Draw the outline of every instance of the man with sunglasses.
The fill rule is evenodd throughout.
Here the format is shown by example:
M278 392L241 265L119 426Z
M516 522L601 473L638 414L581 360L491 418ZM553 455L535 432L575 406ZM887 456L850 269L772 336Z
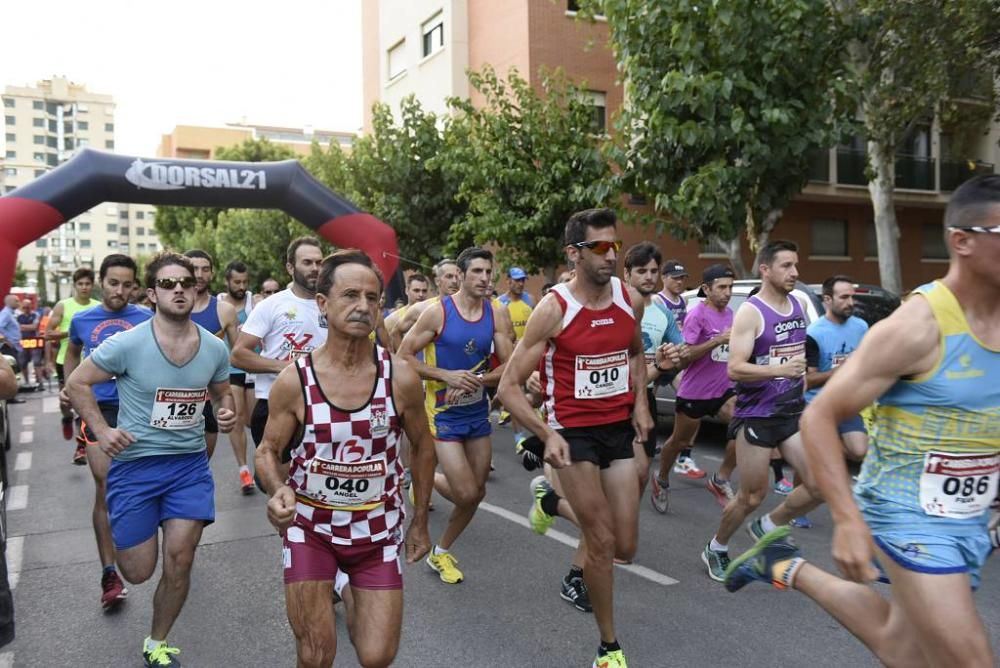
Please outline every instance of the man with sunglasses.
M255 305L280 291L282 286L273 278L267 278L262 282L260 293L254 294L253 299Z
M163 252L150 261L145 276L148 296L156 308L153 318L103 341L68 378L67 391L75 408L95 433L100 450L112 459L107 476L107 499L111 530L120 569L128 582L143 583L155 573L160 549L159 532L162 527L163 572L154 597L151 632L142 645L145 666L177 666L177 648L167 645L166 638L184 603L189 588L191 567L204 526L214 521L214 485L207 458L202 412L209 395L219 407L217 418L221 431L228 432L236 422L229 388L228 351L225 344L189 319L195 299L194 267L186 257ZM108 424L95 399L93 388L116 377L120 404L116 428Z
M983 565L991 551L989 507L1000 485L1000 288L996 262L1000 254L1000 175L983 175L967 181L954 192L943 216L950 265L944 278L918 287L900 308L870 330L805 411L801 424L810 470L835 522L832 553L843 579L805 561L783 527L762 537L754 548L733 562L726 580L727 590L736 591L752 580L771 582L780 589L797 589L810 597L864 643L885 665L994 666L997 660L973 597ZM837 426L876 400L874 427L862 471L852 491ZM887 576L892 595L889 601L869 584Z
M120 254L111 254L103 260L98 273L102 299L98 305L75 313L70 321L63 367L67 378L79 366L82 358L91 356L103 342L120 333L129 330L151 318L153 313L144 307L128 304L128 298L137 280L137 268L133 258ZM128 593L115 568L115 551L108 515L106 500L106 481L111 459L97 446L98 440L93 429L85 422L80 422L77 440L84 453L84 460L89 466L95 485L95 495L92 513L92 520L102 571L101 584L102 590L101 603L104 610L112 610L123 602ZM115 379L94 386L93 390L97 405L105 422L113 427L118 423L119 399ZM61 403L68 411L72 402L64 388L60 393Z
M544 459L555 468L567 502L582 527L584 554L582 574L601 636L595 665L604 668L625 668L626 662L615 631L613 608L613 559L632 560L637 543L639 488L633 460L635 445L644 442L654 427L645 391L647 381L641 324L644 308L642 296L615 277L621 242L616 239L616 216L610 209L592 209L573 214L565 227L566 256L575 266L575 276L570 282L556 285L531 314L523 338L514 353L500 382L499 396L518 421L545 442ZM539 370L547 423L535 413L522 389L533 372ZM557 514L559 501L550 496L544 511L551 516Z

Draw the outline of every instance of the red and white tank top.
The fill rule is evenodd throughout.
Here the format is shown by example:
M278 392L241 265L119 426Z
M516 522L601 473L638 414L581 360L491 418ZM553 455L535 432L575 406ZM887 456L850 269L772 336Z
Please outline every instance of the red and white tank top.
M402 425L392 398L391 357L385 349L375 345L375 360L378 370L368 403L357 410L346 411L330 402L317 382L312 366L312 354L302 356L295 362L302 388L305 404L302 440L292 449L288 483L299 499L296 522L321 534L328 534L333 544L358 545L388 539L402 522L403 505L400 489L403 471L399 450Z
M540 373L549 425L553 428L585 427L622 421L630 418L634 401L629 365L629 349L635 335L635 316L630 300L619 278L611 277L612 301L607 308L596 310L586 308L575 299L565 284L556 285L552 290L563 312L562 329L559 335L549 341L540 365Z

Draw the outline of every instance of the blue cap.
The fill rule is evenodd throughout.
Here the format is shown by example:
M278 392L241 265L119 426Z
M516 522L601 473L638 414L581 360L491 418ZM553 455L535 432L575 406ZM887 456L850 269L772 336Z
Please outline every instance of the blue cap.
M511 267L508 271L508 277L512 279L516 280L527 279L527 274L523 269L519 267Z

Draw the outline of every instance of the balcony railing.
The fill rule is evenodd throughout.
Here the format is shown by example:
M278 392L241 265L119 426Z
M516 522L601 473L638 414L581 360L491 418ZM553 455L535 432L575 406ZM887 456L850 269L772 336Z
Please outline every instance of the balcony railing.
M896 157L895 166L895 187L902 189L948 192L953 190L961 183L975 175L995 173L995 164L978 161L938 161L934 158L901 155ZM836 151L836 176L830 175L825 153L810 157L810 180L845 185L865 186L869 183L866 175L867 161L867 153L862 150L839 148ZM941 162L936 171L936 162Z
M904 189L925 190L935 190L935 159L913 156L897 156L895 164L895 187Z
M941 161L940 168L940 191L953 191L966 180L980 174L993 174L995 170L994 164L977 161Z
M837 177L836 182L840 184L867 186L868 179L865 173L867 165L867 153L863 151L852 150L848 149L837 149Z

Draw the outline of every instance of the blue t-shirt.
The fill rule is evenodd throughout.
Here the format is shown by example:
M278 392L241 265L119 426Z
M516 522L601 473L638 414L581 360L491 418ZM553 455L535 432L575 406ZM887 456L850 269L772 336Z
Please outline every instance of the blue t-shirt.
M851 315L843 324L836 323L824 316L819 318L807 327L806 355L807 366L821 372L829 371L841 365L858 346L863 336L868 330L868 324L860 318ZM804 396L807 402L812 400L820 391L821 387L808 389Z
M149 320L106 341L92 353L91 360L101 369L117 376L119 399L118 427L132 434L137 439L114 459L127 461L149 456L198 452L205 449L203 408L209 385L229 380L229 351L221 340L199 327L200 344L197 352L184 366L177 366L163 354L153 330L153 321Z
M684 343L674 312L661 301L654 297L649 305L645 306L641 327L645 361L651 364L655 363L655 351L661 344L670 343L680 345ZM665 375L672 379L677 373L672 371ZM654 385L650 382L649 387Z
M21 330L16 318L15 312L7 306L0 308L0 333L6 338L6 342L17 351L21 351Z
M109 311L102 304L74 314L70 323L69 337L72 343L82 348L82 359L90 356L102 342L121 332L129 330L152 317L152 312L147 308L130 304L118 311ZM95 398L100 403L118 403L118 395L114 379L93 387Z

